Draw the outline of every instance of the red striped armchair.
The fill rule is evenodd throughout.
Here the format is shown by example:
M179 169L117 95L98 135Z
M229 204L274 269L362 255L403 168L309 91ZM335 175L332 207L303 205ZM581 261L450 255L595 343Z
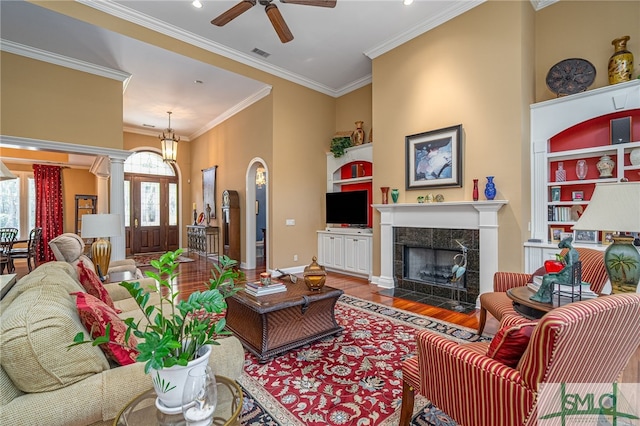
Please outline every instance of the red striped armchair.
M460 424L466 426L515 426L536 424L536 405L540 383L614 383L640 344L640 294L628 293L612 295L566 305L550 312L541 318L533 330L526 350L514 369L486 356L489 343L460 344L429 331L420 331L417 335L417 355L403 362L403 395L400 426L408 426L412 416L415 392L422 395ZM506 315L501 324L527 321L514 315Z
M510 272L496 272L494 276L493 292L484 293L480 295L480 316L479 321L478 334L481 335L484 329L487 311L499 321L506 313L515 314L511 300L506 293L508 289L520 286L525 286L531 281L533 274ZM600 294L608 279L608 275L604 263L604 252L592 249L584 248L576 248L579 255L579 259L582 263L582 281L590 283L590 289L594 292ZM566 254L566 250L562 250L562 255Z

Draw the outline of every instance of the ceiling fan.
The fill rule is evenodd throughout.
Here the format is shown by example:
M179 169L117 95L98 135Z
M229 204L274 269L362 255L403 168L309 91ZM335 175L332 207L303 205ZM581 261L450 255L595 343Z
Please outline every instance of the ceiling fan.
M283 44L295 39L283 18L279 10L272 0L257 0L260 5L265 6L265 11L271 23ZM212 24L221 27L251 8L256 4L256 0L242 0L242 1L218 16L211 21ZM280 0L280 2L285 3L334 8L337 0Z

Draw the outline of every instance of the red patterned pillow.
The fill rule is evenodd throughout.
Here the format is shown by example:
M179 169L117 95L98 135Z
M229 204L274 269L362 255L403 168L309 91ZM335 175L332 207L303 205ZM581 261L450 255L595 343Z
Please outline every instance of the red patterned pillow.
M99 299L116 311L117 314L122 312L114 306L114 302L97 275L94 271L86 267L82 261L80 261L77 266L78 270L78 277L81 284L89 294Z
M491 342L487 352L488 356L510 367L515 368L527 347L533 330L537 324L535 323L524 323L513 326L506 326L500 329Z
M107 324L111 323L111 329L109 339L112 343L103 344L99 345L107 357L113 360L120 365L127 365L136 362L138 351L132 348L137 346L137 341L133 333L129 337L127 347L120 346L125 344L125 335L127 328L126 324L118 316L114 310L97 298L89 294L80 292L70 293L76 296L76 304L81 322L85 328L94 339L105 334Z

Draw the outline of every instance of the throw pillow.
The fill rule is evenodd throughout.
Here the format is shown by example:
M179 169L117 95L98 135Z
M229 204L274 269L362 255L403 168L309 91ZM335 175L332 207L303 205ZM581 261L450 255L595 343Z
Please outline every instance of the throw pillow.
M488 356L510 367L515 368L527 347L532 333L537 323L523 323L513 326L506 326L500 329L491 342L487 352Z
M133 349L137 344L136 338L131 334L127 342L125 342L125 336L127 327L123 320L119 318L115 311L99 299L89 294L80 292L72 293L76 298L76 304L81 321L89 334L94 339L105 334L107 324L111 324L111 328L109 340L115 343L110 343L99 345L107 357L111 359L120 365L126 365L134 363L138 354L137 350Z
M78 264L78 278L81 284L89 294L99 299L120 314L121 311L115 307L114 303L110 295L95 272L89 268L81 261Z

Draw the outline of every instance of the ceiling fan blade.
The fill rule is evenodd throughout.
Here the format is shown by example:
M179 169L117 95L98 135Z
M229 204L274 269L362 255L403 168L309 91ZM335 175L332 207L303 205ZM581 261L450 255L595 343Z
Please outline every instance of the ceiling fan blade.
M256 4L256 0L243 0L217 17L211 21L212 24L218 26L223 26L240 15L248 10Z
M332 8L335 7L337 0L279 0L283 3L287 3L304 5L324 7Z
M282 43L286 43L294 39L294 37L283 18L278 8L273 4L269 3L265 8L266 13L280 39Z

